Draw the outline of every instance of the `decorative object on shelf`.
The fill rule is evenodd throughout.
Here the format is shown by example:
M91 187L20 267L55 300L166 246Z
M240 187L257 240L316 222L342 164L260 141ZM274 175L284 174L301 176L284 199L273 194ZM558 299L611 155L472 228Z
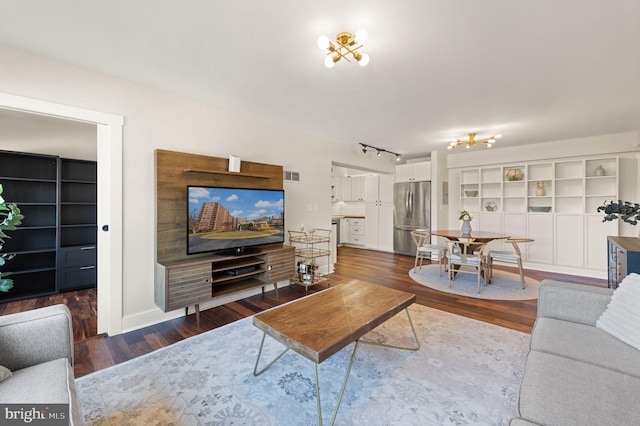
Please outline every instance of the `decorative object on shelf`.
M538 180L540 181L532 181L532 185L536 188L536 196L544 196L545 192L544 188L550 185L549 181Z
M472 230L471 227L470 222L472 218L469 212L465 210L464 210L460 212L459 220L462 220L463 222L461 229L462 235L469 236Z
M596 168L593 175L599 177L606 176L606 170L601 166L603 165L599 165L598 168Z
M550 212L551 210L551 206L531 206L528 208L530 212Z
M362 146L362 151L365 155L366 154L368 149L372 149L377 151L377 156L380 157L382 153L387 153L395 156L396 157L396 161L400 161L401 155L397 153L381 148L379 148L366 144L362 143L358 143Z
M366 66L369 62L369 56L365 53L359 51L368 38L368 32L364 29L360 29L354 35L348 32L341 32L336 37L335 44L325 35L320 36L317 41L317 44L320 49L328 51L324 63L327 68L333 68L337 62L344 58L346 61L351 62L349 55L361 66Z
M484 207L488 212L492 212L497 211L498 205L494 202L487 202Z
M621 219L625 222L634 225L636 225L640 219L640 204L627 201L618 200L617 202L611 201L605 201L602 205L597 208L597 212L604 212L605 214L603 221L612 221L616 219Z
M232 155L229 156L229 161L228 170L229 172L233 172L235 173L240 172L241 161L240 157Z
M503 137L500 134L487 137L481 138L476 139L478 133L468 133L468 140L464 140L458 139L452 141L448 147L448 149L455 149L460 146L464 144L467 149L478 143L482 143L484 147L491 148L496 139Z
M519 181L523 180L524 176L524 172L522 169L518 168L513 168L515 169L509 169L506 173L504 178L508 181Z
M478 195L478 191L476 190L465 190L464 192L467 197L476 197Z
M4 266L7 261L15 257L15 253L1 253L4 246L5 239L10 237L4 233L7 231L13 231L21 224L24 217L15 203L6 203L2 196L3 190L2 184L0 184L0 259L0 267ZM11 272L4 272L0 272L0 291L7 292L13 287L13 280L5 277L11 275Z

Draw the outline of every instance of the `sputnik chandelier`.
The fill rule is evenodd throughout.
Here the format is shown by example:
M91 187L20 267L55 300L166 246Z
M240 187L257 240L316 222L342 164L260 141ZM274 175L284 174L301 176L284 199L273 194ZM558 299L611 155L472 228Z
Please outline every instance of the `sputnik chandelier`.
M362 146L362 151L365 155L366 154L368 149L371 149L377 151L377 156L380 157L382 153L387 153L395 156L396 157L396 161L400 161L401 157L401 155L397 153L389 151L385 149L376 147L362 143L358 143Z
M491 148L496 139L503 137L499 133L498 135L492 136L486 138L476 139L477 133L469 133L469 139L467 140L455 139L457 140L452 141L448 147L448 149L455 149L460 146L464 145L468 148L470 148L477 143L482 143L484 147Z
M329 40L327 36L323 35L318 38L317 44L320 49L328 51L324 63L327 68L333 68L337 62L343 59L351 63L350 56L361 66L366 66L369 62L369 56L365 53L359 51L368 37L368 31L361 29L354 35L348 32L341 32L336 37L335 44Z

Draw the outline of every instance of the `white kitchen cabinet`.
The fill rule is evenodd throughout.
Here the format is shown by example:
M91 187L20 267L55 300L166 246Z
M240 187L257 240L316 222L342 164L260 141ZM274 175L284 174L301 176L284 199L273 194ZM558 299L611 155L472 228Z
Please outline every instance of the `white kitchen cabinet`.
M342 186L342 201L364 201L366 196L366 176L356 176L350 177L343 178Z
M344 244L348 244L350 240L349 231L349 219L345 218L341 218L340 221L339 238L338 243L342 245Z
M366 234L365 231L366 229L365 220L361 218L347 218L347 220L349 231L349 238L348 243L352 245L364 246Z
M404 164L396 166L396 173L395 182L429 181L431 180L431 164L430 160L425 162L421 162Z
M369 176L366 183L367 193L365 208L365 226L367 230L365 241L365 247L369 249L379 250L393 252L393 189L394 177L390 175L380 175L378 176Z
M347 177L341 179L341 189L342 187L341 193L342 199L339 201L351 201L352 199L352 185L351 178Z
M351 180L351 201L365 201L366 191L366 180L367 176L355 176L350 178Z

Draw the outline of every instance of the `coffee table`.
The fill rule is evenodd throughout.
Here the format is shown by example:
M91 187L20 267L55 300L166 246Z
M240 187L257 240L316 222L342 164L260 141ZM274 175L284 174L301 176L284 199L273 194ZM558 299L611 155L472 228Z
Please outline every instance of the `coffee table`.
M322 413L318 375L318 365L353 342L356 342L333 415L330 424L333 425L344 393L359 343L364 343L409 350L419 350L420 344L407 308L416 301L416 295L405 292L355 280L347 284L339 285L253 316L253 324L263 332L260 348L253 373L257 376L265 372L290 349L310 360L314 363L319 424L322 425ZM360 339L366 334L398 313L405 310L416 345L411 347L385 345ZM257 370L267 334L287 348L261 370Z

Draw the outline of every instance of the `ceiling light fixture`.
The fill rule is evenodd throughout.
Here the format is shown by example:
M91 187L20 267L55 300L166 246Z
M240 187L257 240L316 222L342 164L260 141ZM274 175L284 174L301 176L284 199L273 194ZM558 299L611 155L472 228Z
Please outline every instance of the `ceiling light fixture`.
M498 139L502 137L499 133L498 135L492 136L485 138L476 139L477 133L469 133L469 140L463 140L457 139L451 142L447 149L455 149L460 146L465 145L466 149L470 148L477 143L482 143L484 147L491 148L493 144Z
M369 62L369 56L365 53L357 51L362 48L364 43L368 37L368 31L361 29L354 35L348 32L341 32L336 37L335 44L329 40L327 36L323 35L318 38L317 44L320 49L328 51L327 55L324 62L326 67L333 68L337 62L343 58L350 63L349 55L357 61L360 66L366 66Z
M385 149L376 147L362 143L358 143L362 146L362 152L366 154L368 148L370 148L377 151L376 154L379 157L381 157L382 153L388 153L395 156L396 157L396 161L400 161L401 157L401 155L397 153L389 151Z

